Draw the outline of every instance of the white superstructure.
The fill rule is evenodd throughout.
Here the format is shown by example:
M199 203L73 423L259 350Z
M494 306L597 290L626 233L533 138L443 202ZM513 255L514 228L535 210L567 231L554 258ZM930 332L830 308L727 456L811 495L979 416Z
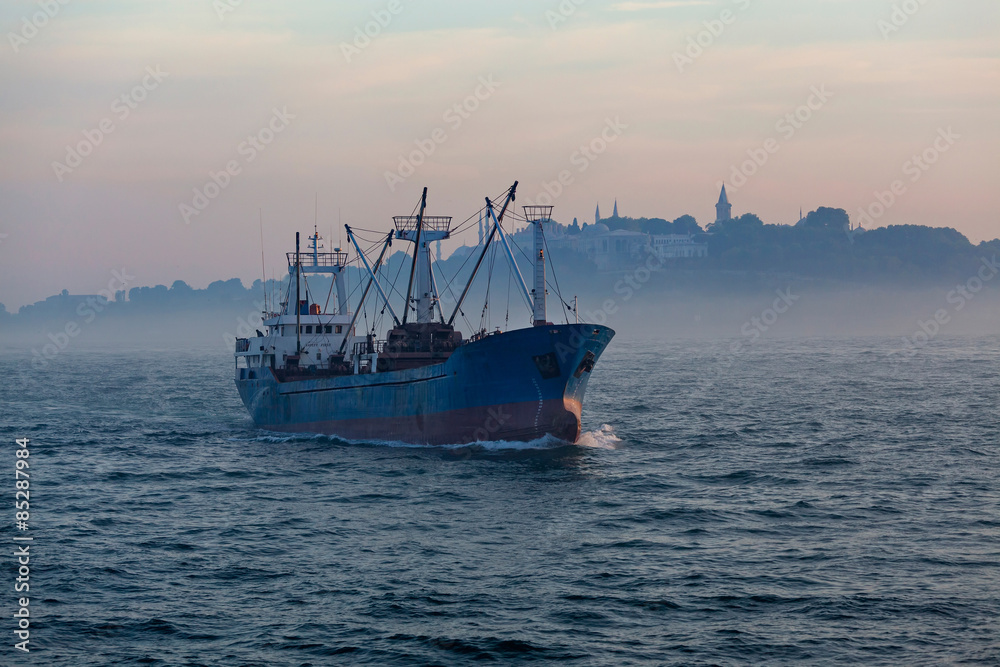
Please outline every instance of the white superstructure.
M316 231L309 237L310 247L306 252L287 253L289 277L288 292L279 312L264 313L263 321L264 331L258 331L255 337L237 339L235 353L238 379L254 378L257 369L293 370L302 369L331 369L344 363L344 352L353 347L355 337L347 301L344 274L348 256L337 247L334 252L321 252L321 238ZM333 277L332 291L336 291L324 306L310 299L310 290L302 288L310 274L327 274Z

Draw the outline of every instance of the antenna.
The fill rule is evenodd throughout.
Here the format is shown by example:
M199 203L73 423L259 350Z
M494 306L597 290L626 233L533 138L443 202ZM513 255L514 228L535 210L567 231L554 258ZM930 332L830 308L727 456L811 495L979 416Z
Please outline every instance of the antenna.
M268 304L268 298L266 280L266 275L264 253L263 228L262 223L262 209L259 208L259 217L260 231L261 249L262 271L262 288L264 292L264 307L265 313L269 313Z

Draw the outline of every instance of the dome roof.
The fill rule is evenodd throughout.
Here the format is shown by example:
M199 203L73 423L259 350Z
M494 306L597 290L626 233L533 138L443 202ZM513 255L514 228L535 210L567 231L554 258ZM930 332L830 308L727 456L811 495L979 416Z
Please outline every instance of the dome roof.
M610 231L608 226L603 223L597 223L592 225L588 225L582 232L586 234L599 233L605 233Z

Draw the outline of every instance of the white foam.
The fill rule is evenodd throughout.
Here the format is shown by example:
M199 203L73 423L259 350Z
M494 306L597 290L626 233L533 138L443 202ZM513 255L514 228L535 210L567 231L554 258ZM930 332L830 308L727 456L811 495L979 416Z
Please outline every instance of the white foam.
M452 445L446 445L445 448L453 449L470 448L479 448L491 451L516 450L541 450L567 446L567 442L556 438L552 436L547 435L540 438L525 442L500 440L492 441L477 441L473 443Z
M305 433L291 433L265 432L251 439L260 442L285 443L296 441L325 441L357 445L378 446L398 448L429 448L452 449L475 448L490 451L521 450L542 450L568 446L569 442L547 435L527 442L499 440L493 441L477 441L472 443L439 445L428 445L394 441L376 440L372 439L360 440L347 439L332 435ZM621 440L615 435L611 426L605 423L601 428L590 432L584 432L576 442L575 446L599 449L614 449ZM235 441L241 438L230 438Z
M582 433L576 444L578 446L599 449L607 449L612 450L617 448L617 444L623 441L615 435L612 425L604 424L601 428L594 431L586 432Z

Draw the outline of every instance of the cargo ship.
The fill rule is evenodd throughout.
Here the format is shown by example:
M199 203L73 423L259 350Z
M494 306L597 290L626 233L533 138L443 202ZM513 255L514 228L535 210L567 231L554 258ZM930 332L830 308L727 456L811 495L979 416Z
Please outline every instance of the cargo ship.
M430 244L451 238L451 217L425 215L428 189L424 189L415 215L397 216L373 262L378 243L364 251L355 231L344 225L356 255L352 263L363 273L365 288L352 314L345 286L348 252L323 252L318 231L309 237L310 246L301 252L297 233L295 252L287 254L289 281L280 309L265 313L257 336L235 340L235 385L256 426L269 431L325 434L353 441L400 442L431 445L466 444L487 441L532 441L546 436L572 443L580 437L584 393L596 363L615 333L609 327L576 321L554 324L546 318L546 266L545 227L552 225L552 206L525 206L523 218L533 235L533 289L529 289L519 269L503 221L515 199L517 182L507 190L499 213L488 197L481 213L489 229L474 250L477 261L454 308L447 314L438 294ZM490 249L507 257L513 282L531 308L531 326L505 331L480 329L466 338L454 324ZM380 269L393 240L413 244L406 291L398 314L389 295L396 289L380 280ZM393 320L383 340L367 329L357 335L358 316L369 299ZM333 278L323 307L308 288L308 276L317 274Z

